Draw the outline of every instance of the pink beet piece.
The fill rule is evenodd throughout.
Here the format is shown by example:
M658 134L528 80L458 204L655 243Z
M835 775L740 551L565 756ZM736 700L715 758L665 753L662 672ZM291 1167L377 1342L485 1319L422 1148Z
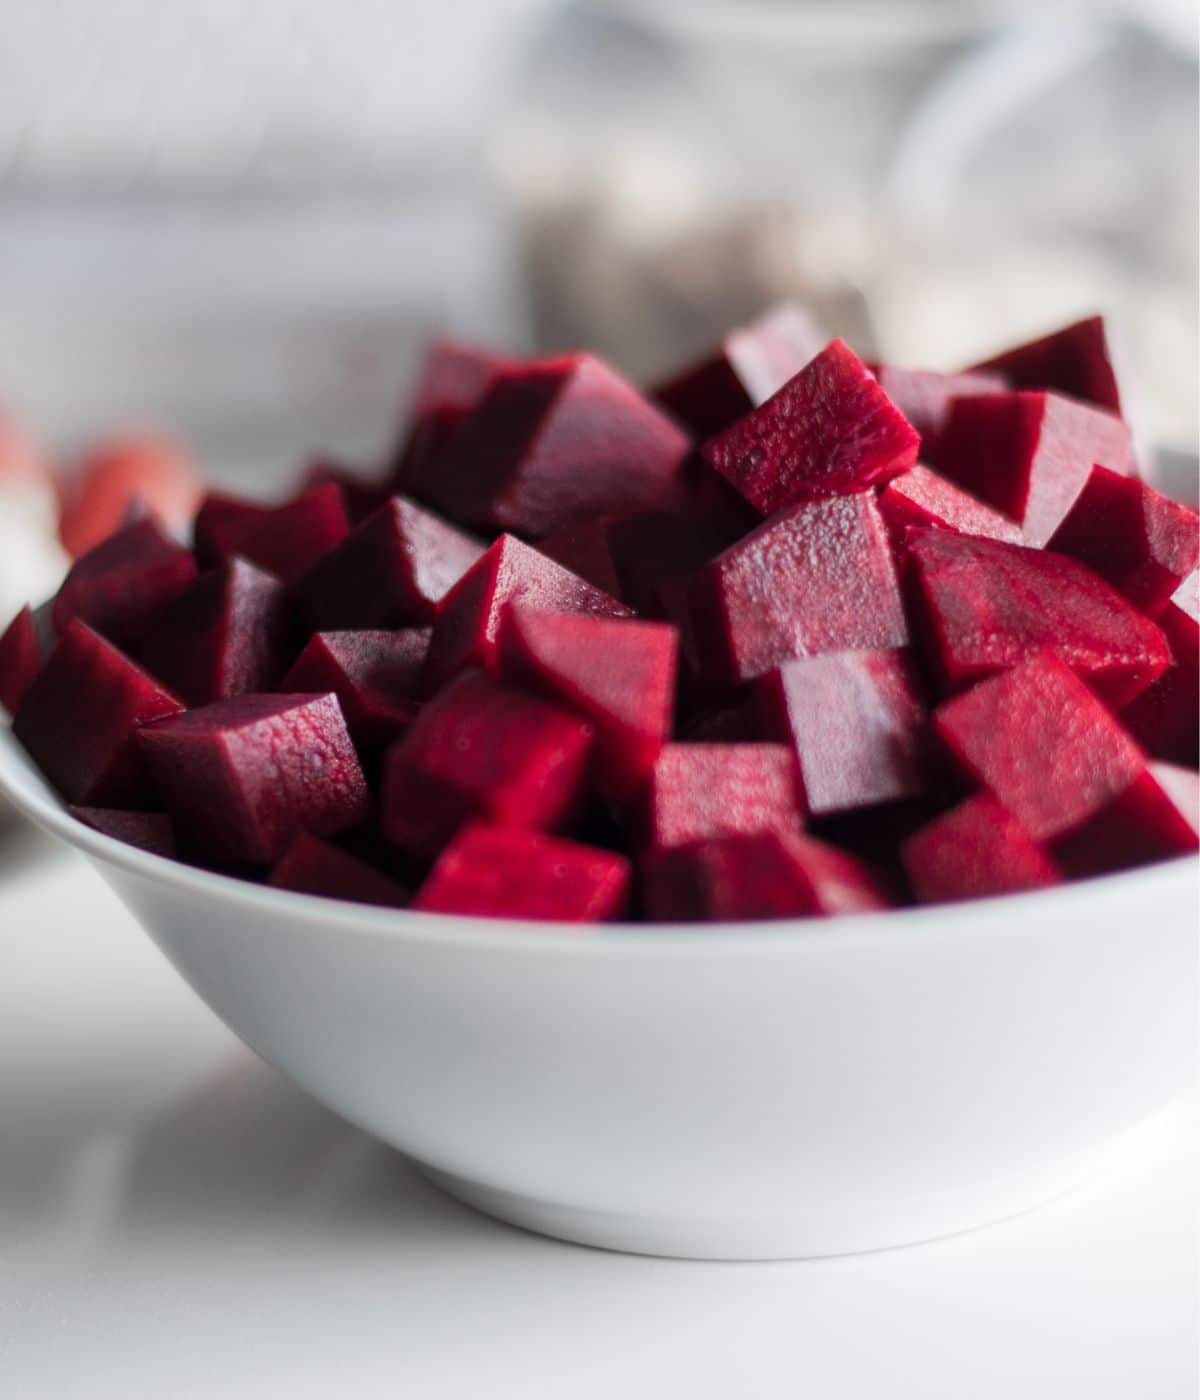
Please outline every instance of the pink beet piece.
M477 408L455 433L430 498L451 518L467 525L537 537L554 533L594 516L623 514L655 506L673 489L691 445L688 435L626 380L596 356L577 354L497 370Z
M1197 806L1200 801L1200 776L1195 771L1164 764L1150 764L1124 789L1081 824L1064 834L1054 845L1054 854L1068 873L1078 877L1129 868L1196 852L1200 847Z
M416 714L418 693L431 633L426 627L388 631L374 630L315 633L281 683L281 689L291 692L335 692L351 735L358 747L372 751L389 743L409 726Z
M567 705L593 723L597 732L596 769L598 787L618 799L634 793L645 783L669 733L673 716L679 645L677 629L665 624L614 619L576 614L548 613L517 603L506 610L501 627L501 673L507 680Z
M1075 560L1044 551L932 529L911 530L907 546L914 584L914 604L922 613L933 659L946 685L953 689L1021 661L1044 649L1051 649L1116 708L1127 703L1166 669L1170 655L1163 633L1109 585Z
M908 881L918 901L925 903L959 900L1047 887L1060 883L1063 874L1044 846L1034 840L1015 818L989 793L977 793L910 836L901 846L901 855Z
M1097 466L1092 469L1085 486L1047 545L1048 549L1075 557L1110 583L1141 610L1152 616L1162 611L1186 578L1196 569L1200 553L1200 520L1194 511L1159 494L1143 482Z
M1167 641L1172 656L1168 668L1121 712L1121 719L1147 751L1158 758L1194 767L1200 762L1200 612L1195 600L1197 579L1194 574L1180 588L1156 620Z
M459 915L582 923L593 923L619 919L625 911L630 883L630 865L624 855L537 832L476 823L464 829L442 853L413 902L413 909Z
M701 441L723 431L772 396L810 362L828 342L828 336L806 311L786 302L744 326L732 331L710 355L653 389L651 396Z
M951 402L954 398L1004 392L1010 387L1004 376L998 373L976 372L943 373L901 367L889 364L874 364L870 367L887 396L920 436L922 453L933 450L946 426Z
M73 805L68 808L72 816L96 831L156 855L173 858L177 852L172 823L166 813L122 810Z
M976 366L975 370L994 371L1003 375L1018 389L1049 390L1091 403L1119 414L1121 410L1120 396L1104 323L1100 316L1094 316L1068 326L1035 340L1008 350Z
M182 852L203 862L232 867L267 867L280 859L300 831L327 837L363 822L370 808L368 790L335 695L327 694L253 695L225 699L139 730L139 743L166 809L172 817Z
M860 491L902 473L915 464L919 437L860 359L839 339L832 343L760 407L702 446L702 457L764 516L803 502Z
M1125 476L1135 471L1129 428L1111 413L1052 394L1035 391L954 399L948 421L930 461L939 472L1020 525L1027 545L1044 546L1070 511L1097 462Z
M270 886L323 897L385 907L402 907L408 903L409 895L404 886L367 863L333 845L306 832L300 832L273 868L267 882Z
M13 731L50 782L69 802L87 806L131 808L153 807L153 794L135 737L141 726L182 710L182 702L117 648L78 619L68 622L60 642L24 695L13 722Z
M758 681L763 734L789 744L795 751L805 805L814 817L915 796L923 790L922 735L925 715L912 665L906 653L894 650L834 653L792 661Z
M800 830L803 818L802 798L798 786L795 759L787 745L766 743L725 744L719 743L666 744L655 765L644 796L640 820L641 844L653 848L666 848L713 838L766 831L790 833Z
M54 599L53 622L60 635L72 619L77 617L123 650L136 650L154 613L185 590L196 577L196 566L190 552L168 537L154 520L145 517L121 529L75 562Z
M296 584L292 595L309 622L318 630L391 628L429 624L441 599L483 554L484 544L401 496L393 496Z
M712 561L691 580L688 602L692 631L705 674L716 684L737 685L794 658L834 651L884 649L905 646L909 637L885 527L869 492L806 504L767 522Z
M192 707L243 693L268 690L276 685L286 664L289 621L283 586L275 577L236 556L217 568L204 574L156 614L140 648L141 663Z
M499 666L498 641L501 617L509 603L526 603L541 610L611 617L629 616L631 611L621 603L513 536L502 535L449 591L438 609L427 665L425 687L431 693L468 665L495 672Z
M943 704L934 714L934 729L966 776L988 789L1036 841L1055 841L1081 828L1144 772L1146 759L1140 748L1101 701L1055 655L1043 653Z
M620 583L614 563L608 535L609 522L598 517L539 540L538 551L603 592L617 599L622 597Z
M643 897L649 918L665 921L715 921L823 916L885 909L887 899L868 870L846 853L815 839L775 831L762 831L752 834L730 835L648 853L642 860Z
M585 789L594 741L593 727L583 718L558 705L507 686L478 670L467 670L425 705L408 731L387 751L381 804L383 834L398 847L418 855L435 855L464 822L477 819L496 825L551 830L567 823L579 808Z
M283 505L246 516L239 525L223 532L224 556L236 552L289 585L304 575L349 535L350 523L340 485L328 482L307 489Z
M197 559L202 567L213 567L234 553L238 539L246 535L254 525L270 515L271 507L222 492L209 492L203 498L193 521L193 545Z
M905 551L907 530L910 526L940 528L960 534L972 535L1014 543L1022 542L1021 528L1006 516L972 497L968 493L922 464L917 464L908 472L890 482L878 498L878 508L887 526L893 550L899 558Z
M11 715L15 715L23 697L40 670L43 658L42 649L33 612L27 605L18 612L0 638L0 703Z

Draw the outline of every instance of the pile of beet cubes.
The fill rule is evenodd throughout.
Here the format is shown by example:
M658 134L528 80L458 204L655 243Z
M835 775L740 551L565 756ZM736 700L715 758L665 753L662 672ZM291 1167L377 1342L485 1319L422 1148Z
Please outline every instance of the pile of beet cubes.
M1101 321L1089 319L960 374L865 364L840 340L819 348L807 319L785 308L735 332L702 363L646 392L588 353L527 362L448 343L432 349L407 432L378 482L320 462L293 498L274 507L211 493L198 509L190 548L142 514L79 559L53 601L17 616L0 642L0 694L17 736L81 822L165 856L311 894L425 910L567 921L752 919L838 913L1031 889L1197 850L1198 516L1140 481Z

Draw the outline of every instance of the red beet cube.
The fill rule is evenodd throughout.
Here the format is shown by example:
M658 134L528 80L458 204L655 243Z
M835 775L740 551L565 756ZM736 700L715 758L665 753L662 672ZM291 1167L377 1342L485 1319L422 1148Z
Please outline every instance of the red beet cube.
M283 587L277 579L236 556L216 569L204 574L154 616L140 650L141 663L192 707L243 693L272 689L278 681L286 660L288 617Z
M338 833L364 821L370 806L366 783L334 694L239 695L141 729L138 737L156 786L173 821L182 851L202 861L227 866L266 866L278 861L301 830L321 837Z
M1079 559L1150 616L1160 613L1180 585L1196 568L1200 552L1200 524L1195 511L1166 498L1142 482L1098 466L1093 469L1083 489L1046 548Z
M921 734L926 716L907 654L899 651L861 651L829 654L790 662L758 681L763 733L789 744L795 750L805 805L814 817L917 795L922 789Z
M467 670L425 705L408 731L387 751L382 796L382 828L387 839L414 854L435 855L463 823L476 818L496 825L550 830L568 822L578 808L586 783L594 738L593 728L586 720L555 704L503 685L480 671Z
M309 488L281 506L246 516L241 524L223 531L224 555L238 553L289 584L303 576L345 539L351 528L341 488L334 483Z
M1200 777L1194 771L1157 763L1143 770L1130 784L1086 820L1060 838L1054 845L1055 856L1070 875L1085 876L1143 865L1200 850L1197 805L1200 800Z
M271 514L271 507L221 492L209 492L204 496L192 525L194 550L199 563L205 567L216 565L234 553L238 539L248 534L252 526Z
M1103 319L1095 316L1058 330L1046 336L1006 351L978 365L975 369L1002 373L1016 388L1050 390L1121 413L1120 397Z
M899 556L905 552L907 527L937 527L957 533L1018 543L1022 541L1021 529L1014 521L976 499L926 466L918 464L908 472L889 483L879 496L878 508L887 526L893 550Z
M885 393L921 437L920 451L927 454L938 442L947 422L951 402L954 398L1004 392L1010 387L1004 376L996 373L974 372L946 373L910 369L888 364L875 364L870 366Z
M649 918L665 921L714 921L820 916L877 910L887 906L886 898L865 866L835 848L810 838L773 831L761 831L753 834L731 835L649 853L642 860L643 895Z
M620 799L643 786L671 729L678 658L678 632L669 625L572 614L545 613L530 605L510 605L503 618L501 630L501 671L506 679L566 704L590 720L597 730L597 783L603 791Z
M885 528L869 492L805 505L769 521L708 564L693 578L688 598L692 629L705 673L720 683L739 684L797 657L832 651L894 648L907 644L906 622Z
M455 433L430 498L452 518L468 525L510 531L534 537L553 533L593 516L623 514L653 506L673 489L690 446L690 437L616 372L595 356L578 354L497 370L478 407Z
M330 898L386 907L402 907L408 903L408 892L402 885L365 862L333 845L301 831L271 872L267 883L274 887Z
M765 516L802 502L859 491L904 472L915 463L919 438L860 359L841 340L835 340L770 399L701 448L704 458Z
M370 516L384 504L392 493L390 485L371 479L352 469L328 458L320 457L311 461L301 477L301 495L321 486L332 485L339 488L348 518L352 525L357 525Z
M485 546L412 502L395 495L296 584L292 594L313 627L322 630L349 629L379 629L426 624L432 620L438 603L482 554Z
M608 535L608 521L596 518L542 539L538 542L538 551L608 595L618 599L622 598L621 587L614 563Z
M731 835L771 831L790 833L800 830L804 816L794 757L786 745L767 743L724 744L690 743L665 745L654 767L641 812L641 841L647 847L664 848Z
M934 820L906 840L900 849L904 867L915 897L923 903L959 900L1044 887L1059 883L1063 875L1050 855L992 795L980 792Z
M1097 462L1125 476L1135 469L1130 433L1123 421L1100 409L1040 391L955 399L946 427L930 460L940 472L1020 525L1027 544L1044 546L1071 509Z
M0 638L0 703L11 715L15 715L21 700L41 668L43 657L36 620L30 608L26 606L19 611Z
M72 805L68 808L72 816L98 832L157 855L173 858L177 851L171 819L164 813L121 810Z
M414 909L460 915L586 923L619 919L625 911L630 881L629 862L620 854L527 830L474 824L463 830L444 851L412 903Z
M103 637L77 619L68 624L59 643L25 694L13 722L13 731L47 778L69 802L91 806L133 808L151 806L153 796L135 737L140 726L182 710L182 702Z
M1044 551L932 529L917 529L908 535L908 554L915 586L914 599L924 618L934 660L947 686L954 689L1049 648L1116 707L1126 703L1162 673L1170 659L1163 633L1103 580L1073 559Z
M1197 579L1194 574L1176 593L1173 600L1156 618L1170 648L1171 662L1163 674L1121 712L1121 719L1147 751L1159 758L1194 767L1200 762L1200 612L1195 599Z

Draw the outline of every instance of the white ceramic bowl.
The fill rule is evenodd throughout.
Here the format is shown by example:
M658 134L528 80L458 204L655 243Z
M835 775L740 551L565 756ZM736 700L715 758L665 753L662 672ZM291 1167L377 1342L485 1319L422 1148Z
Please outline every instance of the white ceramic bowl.
M0 733L0 789L32 819L86 853L195 990L250 1046L338 1112L412 1156L448 1191L498 1217L567 1239L624 1250L705 1258L794 1257L880 1248L962 1230L1018 1212L1058 1193L1086 1171L1109 1142L1190 1088L1195 1058L1197 861L1185 860L1051 891L962 905L829 920L682 928L571 928L383 911L250 885L145 854L83 827L66 814L7 731Z

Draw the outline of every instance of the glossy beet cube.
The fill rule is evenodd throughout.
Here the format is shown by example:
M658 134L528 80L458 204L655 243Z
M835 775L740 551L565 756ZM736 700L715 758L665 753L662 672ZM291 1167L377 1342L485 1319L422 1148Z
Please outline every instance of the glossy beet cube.
M905 552L907 527L936 527L960 534L973 535L1015 543L1022 542L1021 528L1006 516L972 497L968 493L925 466L918 464L908 472L889 483L878 498L878 509L887 526L893 550L898 558Z
M1200 800L1200 777L1195 771L1166 764L1151 764L1110 801L1056 842L1053 851L1065 870L1074 876L1087 876L1141 865L1195 852L1199 849L1197 804Z
M501 625L501 673L507 680L565 704L592 722L596 730L596 781L601 790L617 798L633 794L644 784L669 734L673 715L679 646L677 629L665 624L538 611L534 606L518 604L509 606Z
M312 626L320 630L396 628L430 623L440 600L484 552L483 544L410 501L396 495L361 525L295 585L292 596Z
M925 454L934 449L946 425L952 399L959 397L1004 392L1010 387L1004 376L997 373L977 372L944 373L910 369L889 364L874 364L870 367L887 396L920 436L920 451Z
M43 657L36 620L30 608L26 606L17 613L0 638L0 703L11 715L15 715L21 700L41 668Z
M539 540L538 551L615 599L622 599L621 586L614 562L608 534L609 522L596 518Z
M752 834L725 836L649 853L643 858L641 869L644 902L649 918L664 921L714 921L822 916L878 910L887 906L887 899L868 870L850 856L822 842L794 834L762 831Z
M204 496L196 513L192 526L194 551L201 567L210 567L220 563L234 553L238 539L246 535L254 525L270 515L271 507L222 492L209 492Z
M471 916L587 923L619 919L625 911L630 883L629 861L620 854L529 830L474 824L464 829L444 850L413 901L413 909Z
M1062 872L1045 847L1033 839L1010 812L988 793L978 793L935 819L907 839L901 847L902 862L911 888L919 903L960 900L1045 887L1062 882Z
M763 733L790 745L795 752L805 805L813 817L915 796L923 789L922 736L925 714L909 657L901 651L862 651L829 654L790 662L758 681Z
M497 370L478 407L455 433L430 498L451 518L468 525L536 537L553 533L594 516L622 514L654 506L673 490L691 443L687 434L613 369L593 355L578 354Z
M498 639L502 613L509 603L527 603L541 610L611 617L630 616L629 608L513 536L504 535L493 544L448 593L438 609L429 655L425 683L428 692L435 691L468 665L494 671L498 668Z
M1049 552L932 529L918 529L908 535L908 555L912 573L914 604L922 615L932 660L951 690L1012 665L1046 648L1055 652L1114 706L1125 704L1161 674L1170 660L1164 634L1102 579L1074 560Z
M177 852L172 823L166 813L133 811L72 805L68 808L72 816L96 831L151 853L173 858Z
M268 690L277 684L287 659L288 615L283 586L275 577L236 556L217 568L200 576L186 590L158 612L151 623L140 650L141 663L192 707L243 693Z
M644 847L665 848L729 835L771 831L790 833L800 830L803 811L794 756L786 745L767 743L724 744L692 743L665 745L654 767L640 813L640 838Z
M182 710L182 702L104 638L76 618L68 624L59 643L23 697L13 723L13 731L52 785L70 802L88 806L134 808L153 806L153 794L136 740L138 727Z
M136 650L154 613L184 591L196 577L196 565L189 551L167 536L154 520L143 519L125 526L75 562L54 599L53 622L60 635L72 619L77 617L123 650Z
M1130 432L1121 420L1102 410L1052 394L1036 391L954 399L946 427L929 461L939 472L1019 524L1027 545L1044 546L1062 522L1086 484L1094 464L1099 463L1125 476L1133 472L1134 462Z
M863 490L908 470L916 461L919 436L891 401L862 361L840 340L835 340L780 390L750 414L702 446L703 458L764 516L800 503Z
M688 598L691 626L704 672L717 684L739 684L797 657L833 651L897 648L907 643L907 628L886 531L869 492L805 505L767 522L705 566L692 580Z
M274 887L330 898L386 907L402 907L408 903L408 891L398 882L367 863L331 844L301 831L271 871L267 883Z
M350 523L341 489L336 484L326 483L308 489L283 505L246 516L242 523L223 532L224 557L236 552L289 584L303 576L348 536Z
M419 855L435 855L464 822L477 819L496 825L551 830L568 822L580 805L587 781L595 730L585 719L558 705L504 685L478 670L467 670L425 705L407 732L387 751L382 796L382 830L396 846Z
M976 366L976 370L995 371L1005 376L1016 389L1051 390L1120 413L1121 407L1119 391L1103 319L1095 316L1070 325L1038 339L1010 349Z
M139 731L139 742L157 788L174 823L181 852L203 862L236 867L269 866L279 859L302 830L321 837L335 834L364 821L370 807L367 787L335 695L329 694L240 695L171 718Z
M1122 721L1148 752L1159 758L1194 767L1200 762L1200 610L1196 603L1197 579L1194 574L1181 587L1156 620L1167 641L1172 656L1168 668L1121 712Z
M1046 548L1076 558L1105 579L1143 611L1152 616L1161 611L1186 578L1195 570L1200 556L1200 520L1194 510L1166 498L1142 482L1098 466L1093 468L1083 489Z

